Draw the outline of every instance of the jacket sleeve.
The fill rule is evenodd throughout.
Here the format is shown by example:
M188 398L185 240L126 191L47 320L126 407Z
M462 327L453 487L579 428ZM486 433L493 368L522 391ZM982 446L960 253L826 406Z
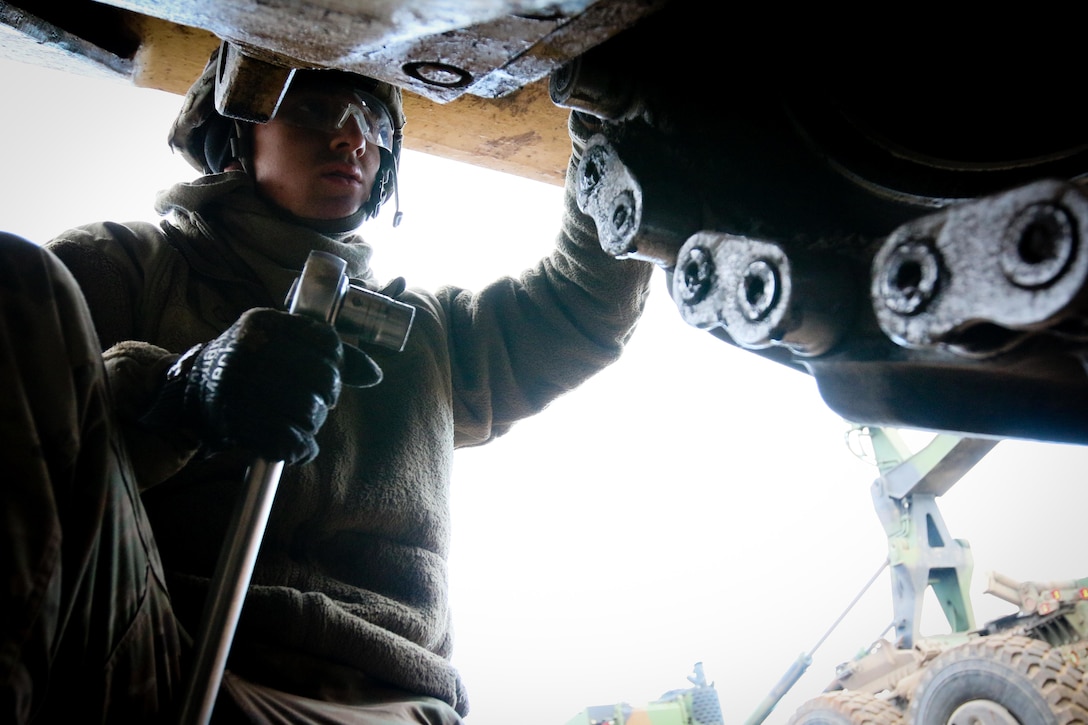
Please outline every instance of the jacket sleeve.
M106 223L74 229L64 233L46 245L66 266L77 280L91 313L100 342L117 420L141 491L160 482L180 470L196 451L199 442L191 432L179 430L154 430L143 424L140 419L150 408L158 393L166 371L180 355L140 339L139 320L148 255L141 248L147 246L147 234L139 235L132 227Z
M563 221L553 252L519 277L504 278L476 293L454 288L441 289L438 295L446 313L454 398L455 442L458 446L478 445L506 432L518 420L533 414L618 359L644 308L653 264L636 260L617 260L601 250L593 221L578 210L572 185L577 160L573 157L567 171Z

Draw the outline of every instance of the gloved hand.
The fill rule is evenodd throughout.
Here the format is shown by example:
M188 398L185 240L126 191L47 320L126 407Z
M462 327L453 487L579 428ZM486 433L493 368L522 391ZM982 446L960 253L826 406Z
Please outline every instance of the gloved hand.
M335 330L328 324L302 316L264 308L247 311L234 324L214 340L185 354L169 371L167 386L183 386L180 400L182 421L196 430L205 444L216 449L237 446L269 459L294 463L310 461L319 453L315 437L340 394L342 383L365 388L381 381L381 370L368 356L353 348L343 346ZM347 354L350 364L343 366Z

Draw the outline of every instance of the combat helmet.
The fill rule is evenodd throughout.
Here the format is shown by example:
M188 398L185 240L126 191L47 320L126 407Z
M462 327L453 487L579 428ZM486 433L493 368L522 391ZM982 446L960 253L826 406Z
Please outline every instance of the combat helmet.
M171 128L168 139L170 147L181 154L192 167L204 174L221 173L235 161L248 173L252 173L252 126L250 122L230 118L220 114L215 107L215 84L221 48L217 48L211 55L205 69L186 94L180 111ZM315 78L351 87L378 100L388 114L391 125L391 137L385 147L380 145L380 164L370 197L356 213L332 223L322 222L317 225L328 231L350 231L364 221L377 215L383 203L397 195L397 175L405 122L401 91L394 85L347 71L305 68L296 70L290 83L295 84ZM394 216L394 225L399 223L399 209Z

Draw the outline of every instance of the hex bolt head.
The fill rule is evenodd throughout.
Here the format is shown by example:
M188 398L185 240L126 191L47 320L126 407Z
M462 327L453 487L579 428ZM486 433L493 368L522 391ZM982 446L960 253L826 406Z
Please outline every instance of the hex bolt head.
M1064 208L1049 202L1042 202L1028 206L1015 215L1007 228L1002 243L999 261L1001 269L1006 278L1015 285L1028 289L1044 287L1057 281L1068 267L1075 253L1077 240L1074 223L1069 214Z
M679 277L679 291L681 299L685 304L692 305L697 304L706 298L714 282L715 270L713 259L710 253L704 248L696 246L690 249L678 267Z
M766 260L760 259L748 264L741 277L737 292L738 307L746 319L752 322L758 322L767 316L777 304L781 288L778 268Z
M890 253L884 267L880 283L880 292L884 305L891 311L901 315L912 315L920 313L937 295L940 281L941 265L938 254L931 244L920 240L903 242Z

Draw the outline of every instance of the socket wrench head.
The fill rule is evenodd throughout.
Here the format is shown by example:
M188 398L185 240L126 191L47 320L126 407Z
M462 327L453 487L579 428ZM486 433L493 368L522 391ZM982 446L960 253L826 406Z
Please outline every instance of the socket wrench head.
M357 336L360 342L374 344L396 351L403 351L414 319L415 307L401 302L363 287L349 284L334 323L338 332Z
M373 344L397 351L403 350L414 318L415 308L392 298L351 283L346 274L346 262L335 255L315 250L310 253L301 275L294 283L288 296L287 305L290 312L309 316L330 323L339 333L354 336L359 342Z

